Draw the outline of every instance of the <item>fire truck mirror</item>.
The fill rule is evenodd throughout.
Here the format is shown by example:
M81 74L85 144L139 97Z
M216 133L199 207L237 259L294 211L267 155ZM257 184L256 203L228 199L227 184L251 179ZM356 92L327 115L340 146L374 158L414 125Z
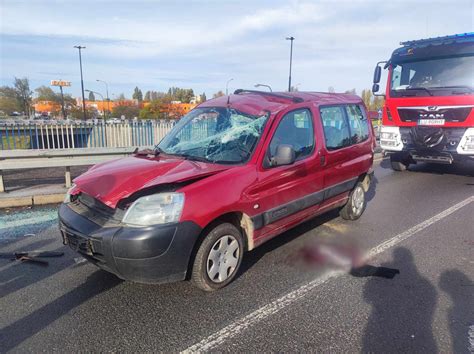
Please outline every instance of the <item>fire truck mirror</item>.
M372 87L372 91L373 93L377 93L379 90L379 84L375 83L374 83Z
M378 64L375 68L374 72L373 83L379 83L381 78L381 68ZM377 90L378 92L378 89Z

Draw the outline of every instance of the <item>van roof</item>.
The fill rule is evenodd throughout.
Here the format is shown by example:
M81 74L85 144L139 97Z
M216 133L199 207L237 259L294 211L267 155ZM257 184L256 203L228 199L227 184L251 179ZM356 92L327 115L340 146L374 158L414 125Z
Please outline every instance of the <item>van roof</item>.
M300 104L294 101L308 102L316 106L325 105L331 105L347 103L358 104L362 103L362 99L358 96L353 94L316 92L271 92L236 90L237 94L232 94L227 96L223 96L203 102L199 107L226 107L230 102L230 106L236 109L241 110L250 114L259 115L265 111L269 111L274 114L284 109L291 105Z

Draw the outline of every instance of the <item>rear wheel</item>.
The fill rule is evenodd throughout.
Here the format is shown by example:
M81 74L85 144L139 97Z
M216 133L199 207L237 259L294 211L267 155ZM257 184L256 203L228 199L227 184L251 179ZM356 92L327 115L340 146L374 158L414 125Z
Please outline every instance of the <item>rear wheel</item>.
M365 191L363 187L361 182L358 182L350 194L349 199L345 206L340 210L340 214L343 219L350 220L355 220L360 218L366 207L366 202Z
M203 290L208 291L213 291L224 287L234 279L237 273L241 263L244 250L243 239L241 232L233 224L227 223L223 223L212 229L205 237L196 254L193 266L191 279L194 285Z

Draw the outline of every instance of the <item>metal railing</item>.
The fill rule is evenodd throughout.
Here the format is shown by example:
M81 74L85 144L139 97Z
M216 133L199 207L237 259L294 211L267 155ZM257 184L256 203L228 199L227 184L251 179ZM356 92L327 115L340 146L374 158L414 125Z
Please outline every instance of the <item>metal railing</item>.
M31 121L0 122L0 150L12 150L23 149L44 150L87 148L113 148L155 145L172 129L176 122L175 120L158 120L154 121L136 121L115 123L70 121L45 121L41 122Z

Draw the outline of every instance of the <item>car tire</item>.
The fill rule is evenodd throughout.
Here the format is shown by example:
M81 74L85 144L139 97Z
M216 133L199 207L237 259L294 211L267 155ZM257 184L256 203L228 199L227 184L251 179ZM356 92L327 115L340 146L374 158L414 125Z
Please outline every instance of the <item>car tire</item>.
M358 182L354 188L349 195L349 199L345 206L340 210L340 215L343 219L348 220L356 220L360 218L364 211L366 207L366 193L361 182Z
M229 284L235 277L239 269L242 260L244 249L243 237L241 232L235 225L228 223L222 223L215 227L206 234L196 254L192 269L191 282L197 287L205 291L214 291L222 288Z
M390 160L391 168L395 171L401 172L406 170L408 168L409 164L395 159L391 155Z

